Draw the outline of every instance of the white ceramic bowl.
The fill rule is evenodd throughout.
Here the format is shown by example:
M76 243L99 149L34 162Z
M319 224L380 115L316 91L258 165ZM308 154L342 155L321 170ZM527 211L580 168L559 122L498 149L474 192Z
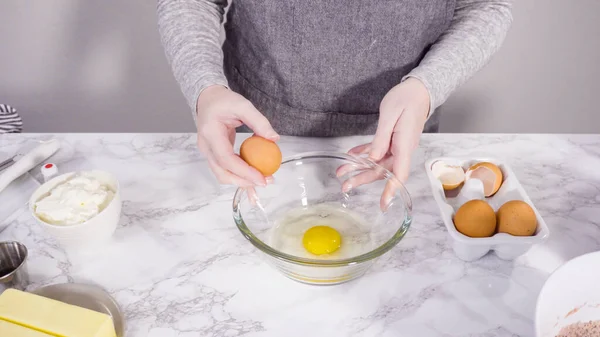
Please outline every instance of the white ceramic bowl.
M56 186L79 172L72 172L60 175L50 180L39 187L32 195L29 201L29 209L32 215L44 229L46 233L56 239L62 246L69 247L78 247L103 242L112 236L119 222L122 204L120 194L120 188L118 182L114 176L108 172L96 170L86 172L110 187L114 192L114 197L105 209L95 216L87 221L80 224L63 226L50 224L40 219L35 213L34 208L35 202Z
M553 272L544 285L538 297L536 309L535 326L537 337L555 337L562 328L573 323L600 320L600 264L600 252L594 252L577 257L569 261Z

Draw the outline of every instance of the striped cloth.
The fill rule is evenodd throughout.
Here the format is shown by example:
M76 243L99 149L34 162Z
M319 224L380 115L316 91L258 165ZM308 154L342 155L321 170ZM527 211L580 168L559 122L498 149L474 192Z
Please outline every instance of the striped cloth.
M22 131L23 123L21 118L17 112L16 109L8 105L0 104L0 133L19 133Z

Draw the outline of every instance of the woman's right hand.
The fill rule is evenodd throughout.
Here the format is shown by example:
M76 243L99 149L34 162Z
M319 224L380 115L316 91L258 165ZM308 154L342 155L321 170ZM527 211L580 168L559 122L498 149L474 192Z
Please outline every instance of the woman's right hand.
M241 159L233 150L237 128L243 124L247 125L257 135L276 142L280 137L274 130L267 119L254 107L252 103L240 95L220 85L214 85L203 90L197 101L197 124L198 136L197 143L200 150L206 157L212 171L220 183L234 185L242 187L265 186L267 182L264 176Z

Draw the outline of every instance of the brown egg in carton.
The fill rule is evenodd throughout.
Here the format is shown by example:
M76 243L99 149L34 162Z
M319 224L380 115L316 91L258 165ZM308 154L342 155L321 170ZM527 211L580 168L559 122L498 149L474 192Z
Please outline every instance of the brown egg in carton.
M492 158L456 158L442 157L428 160L425 166L434 197L439 207L442 218L452 240L455 253L459 258L469 261L476 260L493 250L501 259L513 259L529 250L531 246L545 240L549 234L548 228L516 177L511 168L502 161Z

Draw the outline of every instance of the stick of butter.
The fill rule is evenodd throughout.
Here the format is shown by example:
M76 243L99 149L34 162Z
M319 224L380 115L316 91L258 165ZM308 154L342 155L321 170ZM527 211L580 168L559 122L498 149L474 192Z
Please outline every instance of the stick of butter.
M60 337L117 337L111 317L108 315L29 293L7 288L0 296L0 319L48 334Z
M31 329L15 324L1 320L0 321L0 336L21 337L52 337L51 335Z

